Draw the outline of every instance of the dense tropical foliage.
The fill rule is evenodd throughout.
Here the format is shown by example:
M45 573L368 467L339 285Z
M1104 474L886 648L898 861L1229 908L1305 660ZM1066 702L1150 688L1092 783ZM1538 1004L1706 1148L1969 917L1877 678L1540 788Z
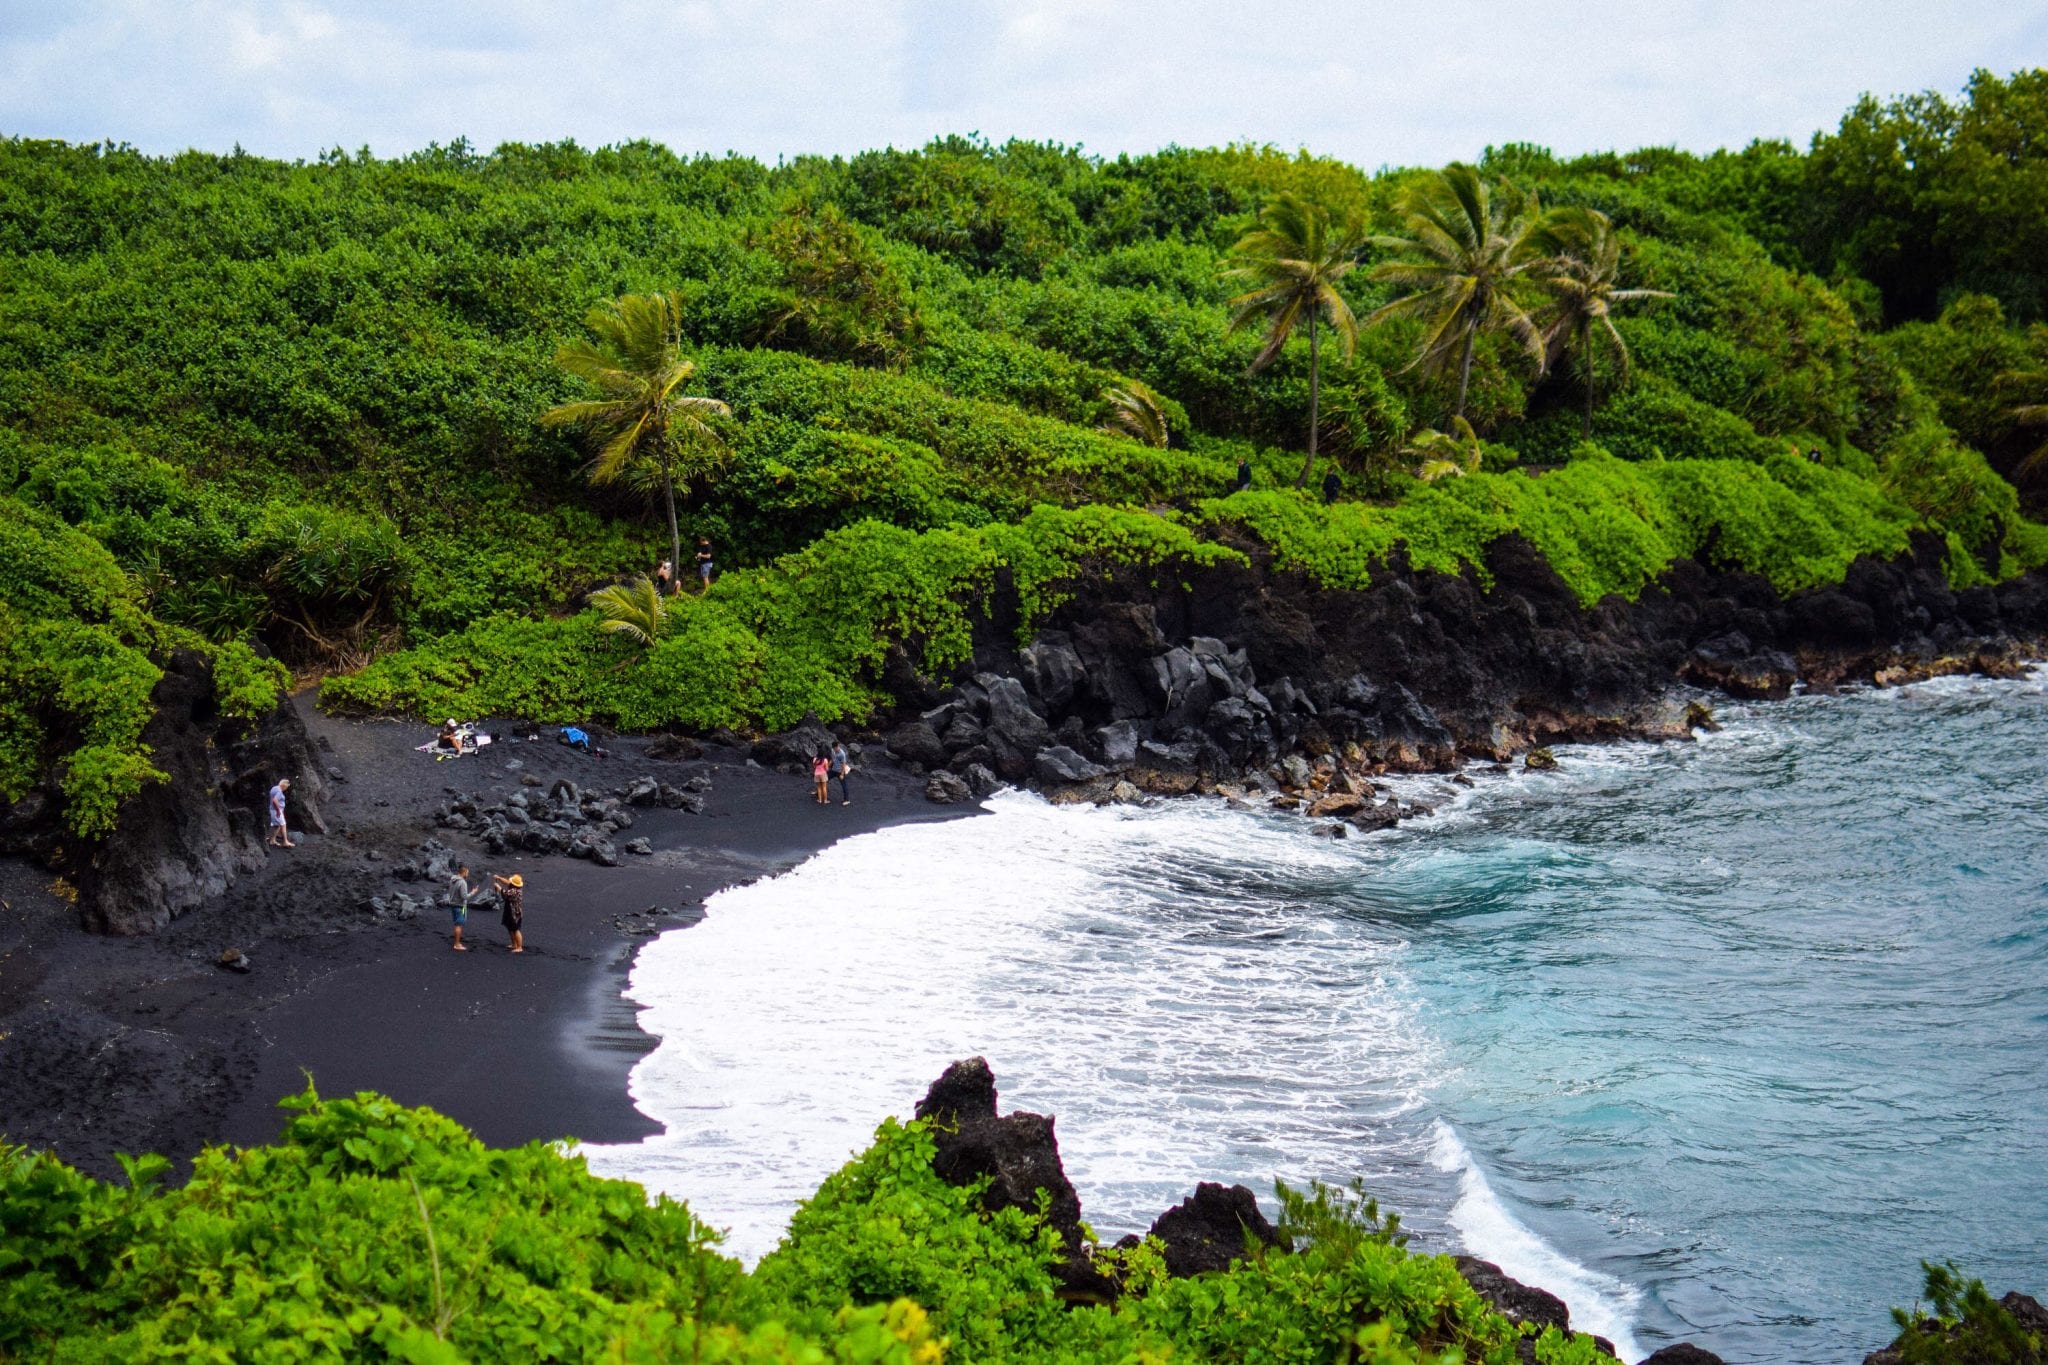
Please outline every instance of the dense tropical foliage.
M0 155L0 798L48 792L90 837L154 774L143 733L158 669L180 647L212 657L227 710L261 709L290 669L325 676L329 706L465 715L496 711L634 725L759 726L870 713L892 647L935 669L957 662L990 595L1015 591L1027 627L1088 575L1123 566L1171 582L1261 542L1280 565L1346 588L1368 583L1398 545L1420 570L1485 575L1489 542L1513 533L1534 541L1583 600L1642 591L1676 555L1757 571L1787 590L1830 581L1858 554L1895 554L1920 530L1939 538L1958 586L1990 582L2048 561L2048 534L2021 514L2048 494L2039 415L2048 405L2041 225L2048 217L2048 74L1978 75L1962 96L1862 102L1806 151L1771 142L1703 157L1657 149L1563 160L1528 145L1493 148L1471 166L1370 175L1329 159L1248 146L1100 160L1060 146L943 139L923 149L768 165L647 146L437 146L395 161L335 152L311 164L11 140ZM632 580L703 535L724 572L709 592L651 606ZM1313 457L1334 460L1347 495L1332 505L1293 488Z
M161 1157L128 1160L126 1185L97 1183L47 1156L0 1148L0 1360L129 1363L189 1359L402 1361L433 1365L470 1361L749 1362L914 1365L977 1361L1350 1360L1380 1365L1514 1362L1523 1331L1543 1365L1590 1365L1610 1359L1587 1338L1516 1328L1479 1299L1447 1257L1408 1252L1396 1220L1341 1191L1281 1192L1282 1227L1292 1244L1196 1279L1168 1279L1156 1243L1101 1257L1124 1291L1116 1305L1069 1306L1052 1271L1067 1254L1058 1234L1023 1209L982 1212L976 1188L947 1185L933 1172L934 1137L924 1122L884 1122L872 1147L834 1175L795 1213L783 1242L750 1272L717 1250L718 1237L682 1205L588 1173L582 1158L549 1144L490 1151L451 1120L369 1094L323 1101L310 1092L285 1102L294 1112L277 1146L202 1153L187 1184L167 1189Z

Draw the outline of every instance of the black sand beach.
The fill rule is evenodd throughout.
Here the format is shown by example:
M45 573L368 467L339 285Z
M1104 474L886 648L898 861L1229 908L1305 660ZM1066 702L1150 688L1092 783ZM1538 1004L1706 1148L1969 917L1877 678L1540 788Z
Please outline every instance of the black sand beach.
M275 1102L312 1081L327 1094L376 1089L408 1104L430 1104L499 1146L538 1139L633 1140L655 1128L628 1100L627 1073L656 1040L641 1032L622 992L635 948L650 934L695 921L716 890L783 871L841 838L897 823L954 817L871 744L855 774L852 806L813 804L808 778L750 765L744 749L707 746L698 760L653 760L643 739L611 740L608 760L509 736L475 756L440 763L412 749L429 735L418 723L330 719L302 698L299 709L328 763L342 774L325 804L326 833L301 832L296 850L272 850L263 869L154 937L110 938L85 933L46 872L18 858L0 860L0 1135L102 1174L114 1172L113 1153L155 1150L187 1159L208 1143L269 1141L282 1121ZM433 827L435 811L455 790L493 799L513 793L525 774L608 793L645 774L673 784L708 777L704 813L636 806L631 836L649 840L651 855L624 855L617 867L516 851L492 857L471 834ZM526 954L512 956L494 912L471 911L466 954L450 950L448 912L438 904L407 920L378 919L364 903L391 890L438 900L442 887L393 876L429 837L445 843L475 874L520 872L526 880ZM236 974L216 962L230 946L246 953L252 970Z

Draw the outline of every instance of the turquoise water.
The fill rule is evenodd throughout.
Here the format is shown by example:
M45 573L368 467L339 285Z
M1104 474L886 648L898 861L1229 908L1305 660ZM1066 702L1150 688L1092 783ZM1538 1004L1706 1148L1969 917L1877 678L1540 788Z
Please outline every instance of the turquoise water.
M1466 1247L1567 1298L1579 1326L1613 1336L1627 1358L1693 1338L1736 1362L1852 1361L1889 1338L1888 1306L1913 1300L1920 1256L1953 1259L1997 1289L2048 1287L2048 687L1958 680L1726 710L1727 730L1698 744L1564 749L1561 773L1483 777L1471 791L1413 778L1413 793L1453 803L1387 837L1318 841L1295 819L1181 801L1142 811L1056 809L1023 795L998 796L984 818L850 839L787 876L719 896L705 924L649 945L629 988L661 1044L634 1074L635 1101L669 1130L643 1144L593 1150L594 1164L688 1199L750 1257L772 1245L793 1204L956 1056L987 1055L1011 1106L1051 1111L1087 1216L1106 1237L1144 1225L1201 1179L1364 1179L1429 1247Z

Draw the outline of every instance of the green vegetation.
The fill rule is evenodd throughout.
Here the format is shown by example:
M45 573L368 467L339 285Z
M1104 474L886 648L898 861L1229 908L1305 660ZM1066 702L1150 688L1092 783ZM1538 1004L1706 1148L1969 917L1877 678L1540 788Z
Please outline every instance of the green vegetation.
M1965 1279L1953 1262L1938 1264L1922 1261L1924 1292L1932 1311L1917 1304L1910 1310L1894 1308L1891 1315L1902 1333L1893 1346L1901 1365L2040 1365L2048 1361L2048 1338L2029 1330L2007 1307L1992 1298L1980 1279Z
M330 705L444 715L498 710L633 725L754 726L870 712L891 648L934 668L962 659L975 614L1014 585L1028 625L1088 575L1127 565L1183 578L1249 527L1285 566L1357 587L1393 558L1425 571L1481 572L1491 538L1526 535L1584 599L1640 592L1675 555L1756 569L1784 589L1830 582L1857 553L1896 554L1919 528L1943 538L1958 586L1998 580L2048 559L2048 533L2023 517L2048 491L2037 417L2048 404L2041 228L2048 205L2048 75L1977 76L1963 97L1862 102L1807 152L1770 142L1702 158L1660 149L1563 161L1528 145L1489 149L1475 166L1369 175L1332 160L1250 146L1095 160L1058 146L950 140L845 159L682 158L655 146L437 146L392 162L335 152L313 163L0 141L0 798L48 789L89 838L154 774L142 736L156 670L183 644L211 651L231 712L258 708L289 668L326 677ZM630 580L701 535L728 574L705 596L630 612ZM1292 490L1321 457L1366 501L1327 508ZM1254 469L1253 491L1226 499L1240 458ZM1263 336L1231 329L1233 299Z
M932 1171L934 1140L925 1123L884 1122L872 1147L826 1181L795 1215L783 1242L750 1273L717 1251L717 1236L679 1203L589 1175L582 1158L547 1144L491 1151L450 1120L373 1095L321 1100L309 1092L285 1103L293 1113L277 1146L204 1152L184 1187L165 1188L163 1158L126 1159L126 1185L94 1182L46 1156L0 1148L0 1359L76 1363L206 1359L407 1361L422 1365L501 1361L726 1362L933 1365L943 1361L1355 1360L1380 1365L1515 1361L1516 1328L1481 1302L1446 1257L1415 1254L1373 1204L1327 1189L1279 1192L1292 1251L1267 1251L1216 1275L1169 1280L1155 1243L1105 1257L1126 1287L1116 1306L1068 1306L1050 1270L1064 1255L1058 1235L1023 1210L982 1213L975 1189L947 1186ZM1543 1365L1592 1365L1609 1359L1588 1340L1548 1329L1531 1344Z

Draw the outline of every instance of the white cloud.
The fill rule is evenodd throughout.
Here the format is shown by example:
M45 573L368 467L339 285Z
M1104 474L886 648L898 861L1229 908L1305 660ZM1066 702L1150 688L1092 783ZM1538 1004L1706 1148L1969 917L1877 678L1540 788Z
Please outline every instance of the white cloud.
M1439 162L1509 139L1542 142L1564 152L1665 143L1701 150L1769 135L1803 142L1862 93L1958 88L1971 70L2048 64L2048 18L2000 0L1865 0L1553 0L1541 5L1481 0L1102 3L1088 0L586 0L449 0L429 7L404 0L79 0L0 15L0 133L128 142L153 151L232 146L289 157L366 144L387 155L464 135L480 146L571 137L590 145L645 136L686 151L845 152L966 131L1080 143L1099 154L1244 140L1306 146L1364 164Z

